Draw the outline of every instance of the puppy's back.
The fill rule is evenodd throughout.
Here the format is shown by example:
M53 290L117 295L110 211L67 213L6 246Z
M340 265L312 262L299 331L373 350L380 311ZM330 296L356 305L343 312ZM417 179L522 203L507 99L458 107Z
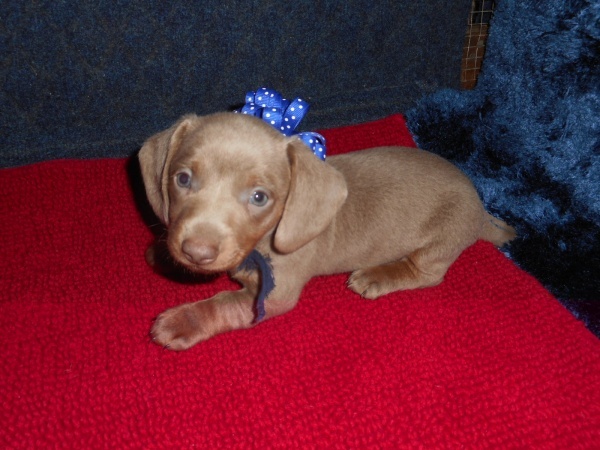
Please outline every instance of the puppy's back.
M343 174L348 185L349 195L347 206L352 208L354 214L379 214L386 210L400 210L400 215L413 222L422 223L431 213L440 208L444 209L465 207L473 210L477 214L481 214L483 210L479 197L471 181L460 169L438 155L418 149L403 147L381 147L330 157L327 161Z
M457 254L481 237L488 216L471 181L462 171L441 157L419 149L400 147L382 147L329 157L327 161L344 175L348 188L348 197L332 226L335 237L335 254L340 253L349 267L358 263L366 265L378 264L382 260L393 260L436 242L448 248L453 248Z

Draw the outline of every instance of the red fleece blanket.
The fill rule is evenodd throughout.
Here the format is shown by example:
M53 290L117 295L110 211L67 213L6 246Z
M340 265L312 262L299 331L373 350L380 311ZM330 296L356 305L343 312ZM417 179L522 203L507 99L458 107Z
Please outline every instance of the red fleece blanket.
M141 203L133 162L118 160L56 161L0 171L1 214L0 327L1 375L0 448L495 448L600 448L600 342L533 278L522 271L491 245L480 241L462 254L439 287L389 295L374 302L362 299L344 287L347 275L315 278L307 286L295 311L261 324L254 329L223 334L182 353L168 352L150 342L148 333L154 317L169 306L210 296L235 285L224 276L202 283L170 279L154 273L145 263L144 251L154 238L138 207ZM325 131L331 154L379 145L396 144L413 145L401 116L393 116L377 122Z

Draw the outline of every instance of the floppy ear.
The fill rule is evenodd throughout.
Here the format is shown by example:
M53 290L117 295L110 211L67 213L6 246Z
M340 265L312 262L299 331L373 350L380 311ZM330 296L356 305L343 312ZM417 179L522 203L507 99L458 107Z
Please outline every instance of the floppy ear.
M299 140L295 139L288 144L287 151L291 169L291 177L290 186L283 213L274 235L274 245L277 250L283 253L290 253L298 249L322 233L332 221L347 197L347 186L342 174L330 165L313 155L309 148Z
M185 116L170 128L154 135L146 141L139 152L138 156L142 175L148 199L156 215L166 224L168 224L169 198L168 197L168 168L173 155L179 146L194 116Z

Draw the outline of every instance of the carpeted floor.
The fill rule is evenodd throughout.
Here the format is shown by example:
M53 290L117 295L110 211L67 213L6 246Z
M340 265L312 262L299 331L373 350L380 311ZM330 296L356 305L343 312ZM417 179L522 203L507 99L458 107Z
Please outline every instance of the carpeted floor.
M172 124L183 113L208 114L243 102L245 92L268 84L288 96L302 96L314 106L302 126L311 129L359 123L409 109L420 97L444 87L459 87L460 60L470 0L397 1L347 0L341 2L234 0L121 1L107 0L47 1L3 0L0 4L0 134L0 167L23 165L50 159L129 156L149 135Z
M480 242L466 250L450 270L444 283L434 288L392 294L377 301L365 301L345 288L346 275L319 277L309 283L296 310L248 330L222 335L183 353L168 352L151 343L147 334L155 316L169 306L211 295L233 284L223 276L205 283L168 279L154 273L145 263L143 253L152 240L134 162L123 159L55 161L0 171L1 202L0 317L1 336L0 405L0 448L524 448L591 449L600 442L600 342L549 293L490 244ZM378 145L412 143L401 115L372 123L325 131L331 154Z

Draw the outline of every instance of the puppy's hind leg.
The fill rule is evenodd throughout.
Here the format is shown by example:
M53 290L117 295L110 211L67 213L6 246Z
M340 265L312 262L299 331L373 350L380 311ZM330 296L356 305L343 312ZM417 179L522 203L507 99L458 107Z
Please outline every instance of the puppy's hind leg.
M363 297L369 299L375 299L383 295L400 290L407 290L435 286L442 282L449 267L458 255L448 255L444 249L436 246L429 246L415 251L402 259L381 265L358 270L352 273L348 281L348 287Z

